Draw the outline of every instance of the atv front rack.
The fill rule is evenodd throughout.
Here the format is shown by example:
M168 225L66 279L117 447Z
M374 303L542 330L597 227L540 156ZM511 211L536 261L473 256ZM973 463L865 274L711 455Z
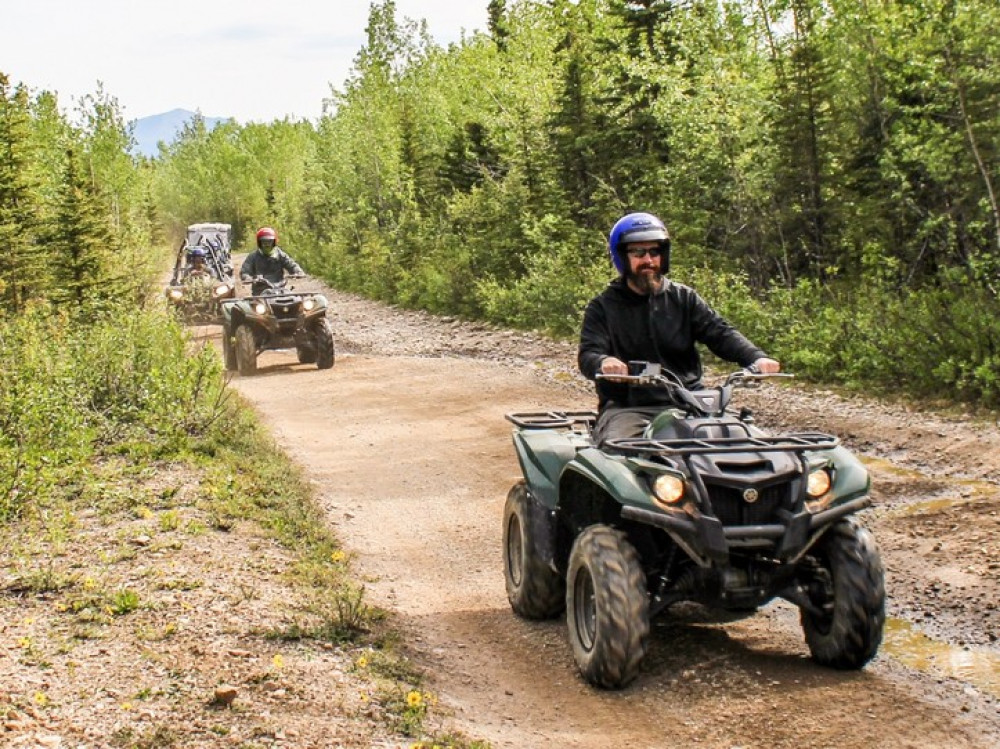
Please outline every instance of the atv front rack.
M505 418L517 426L524 429L546 429L569 428L576 426L583 426L588 429L592 428L598 414L594 411L548 411L546 412L527 412L507 414Z
M812 432L774 436L750 436L690 438L668 439L628 438L610 439L605 443L607 447L627 454L669 456L682 456L709 453L778 452L799 452L807 450L828 450L836 447L841 443L837 437L828 434Z

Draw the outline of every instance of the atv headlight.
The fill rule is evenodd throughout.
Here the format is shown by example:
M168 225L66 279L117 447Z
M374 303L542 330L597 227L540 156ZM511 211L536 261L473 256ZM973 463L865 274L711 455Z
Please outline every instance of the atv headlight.
M170 288L167 293L168 297L172 300L176 301L181 299L183 297L183 293L182 289L178 288Z
M684 496L685 486L682 478L673 474L665 473L657 476L652 485L653 491L653 498L659 504L670 507L676 506Z
M303 309L306 311L310 311L316 307L316 302L313 298L308 298L303 301Z
M811 470L807 478L807 499L805 504L808 511L815 514L827 508L834 497L830 492L832 484L831 472L827 467Z
M264 315L267 311L267 307L265 303L257 301L253 304L253 308L255 313L259 315Z
M832 485L832 480L829 471L825 468L815 470L811 471L807 479L807 492L810 498L817 499L828 493Z
M228 284L223 283L216 286L214 290L214 295L217 297L221 297L227 295L231 288Z

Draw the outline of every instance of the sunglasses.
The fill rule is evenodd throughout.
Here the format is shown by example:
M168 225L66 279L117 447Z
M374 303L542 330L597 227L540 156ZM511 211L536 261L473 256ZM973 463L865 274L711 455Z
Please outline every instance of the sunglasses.
M652 248L648 249L628 249L627 253L631 258L640 259L645 257L648 255L652 258L657 258L661 256L662 252L661 248Z

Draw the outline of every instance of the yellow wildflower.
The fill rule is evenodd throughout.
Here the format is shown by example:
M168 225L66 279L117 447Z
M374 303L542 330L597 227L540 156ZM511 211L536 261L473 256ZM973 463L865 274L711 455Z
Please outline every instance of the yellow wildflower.
M338 564L342 563L346 560L346 556L345 552L341 550L336 550L331 555L331 561Z
M36 692L33 698L35 703L41 706L46 706L49 701L47 695L42 692Z
M411 708L415 708L420 707L423 703L423 699L421 693L415 690L409 692L406 697L407 705Z
M86 590L92 590L96 588L96 581L91 577L87 577L83 582L83 588Z
M280 653L276 653L272 659L272 665L277 669L281 669L284 665L284 661L282 656Z
M363 655L357 659L357 666L363 669L368 666L368 660L367 656Z
M133 706L131 702L125 702L121 704L121 709L125 711L131 710Z
M18 646L24 649L27 649L31 647L32 642L30 637L25 636L18 639Z

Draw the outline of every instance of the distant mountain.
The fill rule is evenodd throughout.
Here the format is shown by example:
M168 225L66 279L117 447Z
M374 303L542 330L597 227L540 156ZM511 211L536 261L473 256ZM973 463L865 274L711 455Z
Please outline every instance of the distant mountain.
M175 109L165 113L140 118L135 120L134 136L137 142L135 153L147 156L158 156L158 143L162 141L168 144L172 142L185 124L195 117L196 113L185 109ZM212 117L203 116L207 129L212 130L219 124L232 118Z

